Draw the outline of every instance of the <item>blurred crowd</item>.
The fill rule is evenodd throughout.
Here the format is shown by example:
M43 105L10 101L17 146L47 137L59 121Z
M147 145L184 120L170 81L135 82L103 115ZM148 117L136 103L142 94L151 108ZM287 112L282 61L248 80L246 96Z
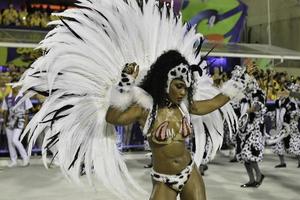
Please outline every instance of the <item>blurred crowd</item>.
M292 75L290 75L286 72L277 72L274 70L269 69L265 70L260 69L255 75L255 77L259 85L267 95L267 99L273 101L274 101L280 97L279 93L286 90L291 90L291 86L294 84L300 85L300 77L296 77ZM226 72L222 71L222 68L216 67L214 67L212 73L212 77L214 81L215 86L219 87L220 86L230 78L228 72Z
M6 98L11 94L13 90L11 85L9 83L17 82L26 69L27 68L20 67L16 67L13 63L9 63L5 71L0 71L0 150L4 148L5 150L7 147L5 136L5 131L3 111L2 106L5 98ZM40 95L35 95L31 100L33 106L28 114L29 119L39 110L41 105L44 100L44 97Z
M36 9L30 9L30 11L28 11L26 7L22 5L22 8L18 9L15 8L13 4L9 4L8 8L1 10L0 15L0 26L14 26L29 27L33 27L46 28L49 21L52 21L57 19L57 17L50 14L53 12L48 6L46 9L42 8Z

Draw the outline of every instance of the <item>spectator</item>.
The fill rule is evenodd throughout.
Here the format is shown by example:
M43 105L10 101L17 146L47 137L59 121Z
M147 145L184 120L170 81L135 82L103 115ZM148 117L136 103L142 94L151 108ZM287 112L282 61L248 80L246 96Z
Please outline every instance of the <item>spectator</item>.
M23 8L19 11L19 19L21 26L28 26L28 15L27 8L25 7Z
M5 9L6 10L0 12L0 25L9 26L26 26L35 27L46 28L49 21L58 20L60 19L56 16L51 15L52 11L49 4L45 10L43 7L35 8L30 8L30 6L27 10L26 6L22 6L20 10L15 9L13 4L9 4L9 8ZM57 12L61 12L64 10L59 10L61 11L55 11ZM61 8L66 9L66 6Z
M12 6L9 8L4 10L3 14L1 15L0 16L0 24L2 24L6 26L29 26L40 27L41 25L41 16L37 13L30 14L25 7L18 11L14 9L12 4L9 4ZM47 23L49 22L45 22L43 23Z
M4 25L16 25L16 22L18 18L18 14L16 9L15 9L13 4L9 4L9 8L5 9L2 15L2 20Z
M46 11L44 11L41 16L42 16L41 19L40 24L42 28L47 28L47 25L49 21L50 20L48 15Z
M2 25L2 11L0 9L0 25Z
M219 67L214 67L213 70L212 78L215 86L218 87L221 85L222 85L222 75L221 71Z
M30 20L30 26L33 27L39 27L41 24L40 12L39 11L35 11L33 15L31 15Z
M228 74L225 72L223 72L221 76L222 76L222 81L221 82L223 83L229 80Z

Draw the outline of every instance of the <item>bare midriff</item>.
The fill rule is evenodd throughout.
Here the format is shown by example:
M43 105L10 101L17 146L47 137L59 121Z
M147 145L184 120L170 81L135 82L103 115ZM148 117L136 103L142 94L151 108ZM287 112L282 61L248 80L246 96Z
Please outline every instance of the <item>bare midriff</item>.
M180 135L180 128L181 122L183 117L182 114L178 108L164 108L158 110L157 116L153 127L151 130L151 134L149 134L148 139L152 152L152 156L153 168L156 172L166 174L176 174L182 171L188 165L191 160L191 156L189 151L187 150L185 142L185 138ZM175 137L164 144L163 142L157 143L156 140L153 140L153 135L158 126L166 121L170 122L169 123L169 128L173 130L176 135Z
M153 168L156 172L164 174L170 174L174 175L180 173L183 169L187 167L191 160L191 156L189 152L186 148L185 143L184 141L173 141L172 143L165 145L161 145L153 144L153 143L149 141L152 149L152 156Z

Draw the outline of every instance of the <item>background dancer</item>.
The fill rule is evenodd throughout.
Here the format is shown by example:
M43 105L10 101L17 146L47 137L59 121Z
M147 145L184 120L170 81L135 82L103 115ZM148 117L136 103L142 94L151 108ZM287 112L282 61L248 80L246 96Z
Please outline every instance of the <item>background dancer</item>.
M8 145L11 162L8 166L11 167L17 166L17 153L16 149L18 150L23 160L22 166L26 166L29 165L29 159L23 145L19 139L20 135L28 121L28 115L27 111L33 107L29 99L19 105L15 107L22 96L21 95L17 96L19 91L15 86L9 95L3 99L2 108L4 111L4 123L6 127L5 131L7 136Z
M298 168L300 165L300 137L298 125L299 119L299 109L296 101L291 97L281 97L276 101L276 112L269 112L268 114L274 122L276 120L276 130L275 128L276 135L272 135L267 137L267 143L272 145L272 150L274 154L278 155L280 160L280 164L276 165L275 168L285 168L287 165L284 158L284 153L288 153L297 157L298 163ZM295 91L296 87L291 86L290 90Z
M264 179L264 175L262 174L258 164L263 158L264 145L265 141L264 136L264 115L266 111L265 102L265 95L259 87L254 77L255 76L250 76L251 82L247 86L246 92L246 97L241 106L241 119L240 117L241 124L238 135L237 140L237 152L236 156L238 160L243 162L249 178L249 181L240 187L259 187ZM257 177L253 176L255 171L256 176ZM247 67L247 71L249 71L249 67Z

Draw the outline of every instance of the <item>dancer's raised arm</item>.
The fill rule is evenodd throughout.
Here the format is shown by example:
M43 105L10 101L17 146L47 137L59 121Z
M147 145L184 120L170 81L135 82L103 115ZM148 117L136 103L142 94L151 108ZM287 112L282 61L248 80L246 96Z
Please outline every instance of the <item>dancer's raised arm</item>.
M142 121L143 116L148 116L145 108L135 102L137 94L141 92L141 90L135 86L134 87L134 82L139 72L139 66L135 63L127 63L122 71L121 77L120 81L116 87L112 88L110 102L111 104L107 111L105 119L109 123L117 125L127 125L139 121L140 124L143 124L143 119Z
M143 113L145 113L144 109L141 106L137 105L133 105L124 111L119 110L118 108L114 108L113 106L110 106L106 114L106 118L105 118L107 122L112 124L119 125L127 125L133 123L137 121L140 121L143 115Z
M191 104L190 109L190 113L196 115L204 115L214 111L225 105L230 99L229 97L220 93L211 99L198 101L195 101Z

